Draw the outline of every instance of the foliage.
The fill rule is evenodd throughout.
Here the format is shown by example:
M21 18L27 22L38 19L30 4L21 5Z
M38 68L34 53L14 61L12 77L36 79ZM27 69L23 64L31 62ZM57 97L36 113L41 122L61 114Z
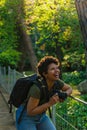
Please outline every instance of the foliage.
M86 118L87 109L86 105L79 102L70 98L67 99L67 100L60 104L57 104L56 106L56 110L63 118L69 122L71 123L69 124L73 124L76 128L81 129L86 129L87 127L87 116Z
M3 65L8 66L10 66L14 68L18 67L17 66L17 62L19 61L19 54L21 54L17 52L14 50L11 49L7 50L1 53L0 56L0 65L5 66Z
M64 56L64 61L62 63L63 71L73 71L77 70L80 71L85 69L85 54L80 50L79 52L75 51L73 52L75 53L70 53L69 51L67 55L67 52Z
M79 71L72 71L74 72L63 73L63 77L62 77L65 82L74 86L74 85L78 85L80 82L85 80L86 78L86 72L82 71L77 72Z
M75 4L73 0L51 0L53 1L45 0L46 1L40 0L42 1L37 1L29 2L25 8L26 10L26 19L28 27L28 32L31 36L32 38L33 44L35 48L37 56L39 59L45 55L52 55L57 56L56 50L57 52L57 47L61 47L64 56L63 61L63 67L67 65L67 66L69 65L72 71L73 70L78 69L78 66L84 67L85 65L84 52L84 48L81 34L78 17L76 10ZM70 58L66 59L64 58L68 56ZM79 65L76 64L79 62ZM24 1L28 2L26 0ZM65 69L67 69L66 66ZM29 19L30 17L30 21ZM73 61L73 65L72 63ZM82 67L81 69L83 69ZM30 5L32 6L29 6Z
M31 36L32 42L33 47L37 56L38 60L44 56L45 55L53 55L59 57L57 53L60 50L58 49L62 50L63 55L61 56L63 60L62 64L63 66L64 71L69 71L77 70L80 68L82 71L85 66L85 61L84 56L85 58L84 52L84 48L80 29L78 17L76 10L75 4L73 0L46 0L35 0L31 1L23 0L14 0L16 1L10 0L1 0L0 3L0 50L0 54L7 50L11 48L17 52L18 52L17 48L19 44L20 44L18 40L20 39L18 35L17 36L16 20L17 22L16 15L18 16L17 18L22 17L24 18L25 23L27 27L27 34ZM21 16L19 16L19 10L23 5L23 12L21 12ZM10 55L10 51L9 50L9 55ZM19 57L20 59L20 54Z
M16 67L17 65L17 63L19 59L20 53L16 50L17 48L17 35L15 25L16 22L15 15L16 12L14 10L13 5L15 6L14 2L7 0L1 0L0 3L0 64L4 65L5 66L10 65Z
M68 99L63 102L64 103L58 104L56 106L56 110L58 113L59 114L65 119L68 120L71 124L75 124L73 125L75 126L79 129L86 129L87 127L87 119L86 112L87 114L87 109L86 105L73 99L69 98ZM63 79L66 83L70 84L74 89L74 85L78 85L82 80L83 82L85 78L86 80L86 72L82 71L84 72L80 71L80 72L77 71L72 71L74 72L63 73ZM79 95L78 99L79 98L83 100L86 101L87 101L87 95L85 94L83 95Z

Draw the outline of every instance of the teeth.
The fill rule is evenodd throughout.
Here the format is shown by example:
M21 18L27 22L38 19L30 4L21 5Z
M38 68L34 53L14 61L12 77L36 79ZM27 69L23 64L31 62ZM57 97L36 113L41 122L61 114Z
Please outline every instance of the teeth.
M58 75L55 76L58 77Z

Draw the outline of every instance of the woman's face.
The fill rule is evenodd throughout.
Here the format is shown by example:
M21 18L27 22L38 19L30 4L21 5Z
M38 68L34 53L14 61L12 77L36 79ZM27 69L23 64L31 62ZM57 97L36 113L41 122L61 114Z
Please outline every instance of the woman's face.
M54 64L56 63L52 63L48 66L48 70L46 74L44 74L45 78L48 80L54 81L59 79L60 69L59 71L58 65Z

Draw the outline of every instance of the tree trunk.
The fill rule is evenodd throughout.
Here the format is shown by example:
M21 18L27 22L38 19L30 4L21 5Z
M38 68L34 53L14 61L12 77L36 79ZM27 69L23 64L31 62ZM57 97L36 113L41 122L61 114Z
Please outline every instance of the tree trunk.
M22 36L21 36L20 36L18 40L19 46L18 44L18 49L17 49L20 53L21 51L20 59L17 66L17 70L20 72L23 72L24 70L25 63L27 55L26 54L26 49L23 42ZM19 27L17 27L18 36L20 34L21 35L20 32Z
M21 58L26 58L25 57L27 53L29 58L29 59L31 67L34 72L36 72L37 59L35 54L34 51L33 47L32 46L32 42L30 36L28 35L26 29L27 31L27 28L23 18L24 12L23 11L23 7L24 3L23 5L23 0L21 0L19 6L18 5L17 16L17 25L18 33L20 34L18 34L20 38L19 37L20 41L20 46L22 46L22 50L21 50L23 54ZM23 59L20 60L23 61L21 60L26 61ZM23 62L19 62L21 63Z
M60 43L56 42L56 54L59 60L60 64L59 68L60 70L60 78L62 78L62 63L61 65L63 57L63 53L61 49Z
M22 36L22 41L24 45L26 53L28 53L29 59L31 66L32 69L35 73L36 71L36 69L37 59L34 52L32 45L31 39L30 38L26 32L26 26L23 22L21 18L18 22L17 20L18 27L19 25L20 34L18 34Z
M81 29L83 37L85 48L85 53L86 67L86 79L87 77L87 0L75 0L75 3L78 15Z

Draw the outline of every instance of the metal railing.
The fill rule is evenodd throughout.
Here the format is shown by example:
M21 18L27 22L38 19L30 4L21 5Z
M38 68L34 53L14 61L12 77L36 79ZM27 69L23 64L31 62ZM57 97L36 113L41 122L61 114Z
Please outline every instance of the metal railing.
M52 120L54 123L57 129L58 130L87 130L87 102L84 101L76 97L71 96L71 97L67 99L67 100L62 103L59 103L52 107ZM22 75L24 74L21 74L15 70L12 70L9 66L7 69L4 67L0 67L0 83L6 91L6 92L10 94L17 79L24 76ZM14 113L15 115L15 110Z
M18 72L14 69L9 68L11 67L5 68L7 67L1 67L0 65L0 83L6 91L7 92L10 94L17 79L24 76L23 74Z
M57 104L55 107L56 111L55 109L56 112L55 117L57 130L87 130L87 102L84 101L78 98L71 96L71 97L67 99L67 100L60 104Z
M11 69L8 65L8 68L4 67L1 67L0 65L0 87L2 87L8 95L8 97L9 97L12 90L17 79L21 77L24 77L24 74L18 72L14 69ZM14 120L15 120L15 112L16 108L14 107L13 106L12 112ZM7 103L9 98L7 99L8 98L3 95L3 97L6 103L9 104Z

